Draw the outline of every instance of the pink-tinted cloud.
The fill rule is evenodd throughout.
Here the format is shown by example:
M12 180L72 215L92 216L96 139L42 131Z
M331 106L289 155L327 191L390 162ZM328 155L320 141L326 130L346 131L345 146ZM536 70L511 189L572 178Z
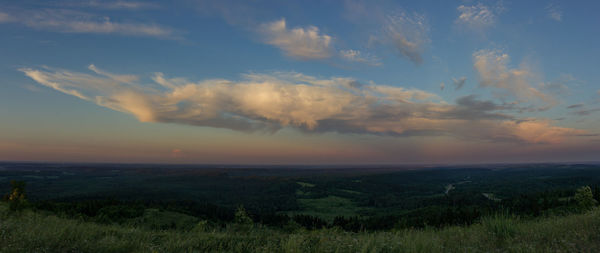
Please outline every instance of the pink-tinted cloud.
M305 132L330 132L387 135L396 136L451 136L456 138L533 143L556 143L565 138L585 134L580 130L552 126L549 120L532 118L520 119L508 113L518 109L512 104L499 104L489 101L478 100L475 96L462 97L453 104L444 103L437 95L421 90L370 83L363 84L351 78L339 78L322 79L297 73L250 74L240 81L218 79L192 82L182 78L166 78L159 72L152 78L162 89L135 83L138 77L131 75L118 75L99 70L95 66L90 68L96 75L52 69L41 70L31 69L20 69L38 83L111 109L133 115L143 122L163 122L229 129L246 132L262 131L273 132L285 127L295 128Z

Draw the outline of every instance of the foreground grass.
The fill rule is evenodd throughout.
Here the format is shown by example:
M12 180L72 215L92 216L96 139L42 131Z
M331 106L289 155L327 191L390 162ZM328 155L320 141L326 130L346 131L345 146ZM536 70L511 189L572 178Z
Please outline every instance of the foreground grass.
M497 216L484 219L480 223L467 227L451 227L440 229L406 230L387 232L365 232L357 233L345 232L333 229L287 233L262 227L247 227L233 226L217 231L205 231L199 228L188 231L157 231L111 225L103 225L75 220L43 215L29 211L17 216L3 214L0 223L0 252L600 252L600 210L597 209L588 213L561 217L522 221L514 217ZM6 206L0 206L0 213L5 213Z

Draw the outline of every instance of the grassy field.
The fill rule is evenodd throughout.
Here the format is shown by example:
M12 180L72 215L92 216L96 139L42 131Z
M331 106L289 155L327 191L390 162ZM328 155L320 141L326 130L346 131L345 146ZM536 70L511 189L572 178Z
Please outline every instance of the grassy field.
M300 211L291 211L286 213L289 215L295 215L299 214L306 215L310 215L321 218L329 222L330 222L337 216L343 216L348 217L357 216L361 210L368 209L359 207L349 199L331 195L323 198L311 199L298 199L298 202L301 209Z
M201 222L186 231L176 230L154 230L137 226L128 227L113 225L104 225L72 219L67 219L26 211L20 215L8 215L6 205L0 205L0 252L600 252L600 210L596 209L588 213L561 217L546 218L534 220L521 220L515 217L496 216L487 218L474 225L466 227L457 226L440 229L429 228L417 230L404 230L384 232L346 232L336 229L327 229L311 231L301 230L285 232L264 227L232 224L225 228L211 229Z

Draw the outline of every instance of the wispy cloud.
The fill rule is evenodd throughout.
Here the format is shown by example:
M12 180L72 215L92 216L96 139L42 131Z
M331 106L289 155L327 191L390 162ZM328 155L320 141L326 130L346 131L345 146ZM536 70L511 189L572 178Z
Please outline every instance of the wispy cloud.
M407 58L415 64L421 64L423 60L422 54L426 45L430 42L428 35L429 31L429 27L427 23L424 15L416 13L409 14L404 11L400 11L394 15L388 15L384 25L382 37L373 37L376 41L378 40L392 45L402 56Z
M55 5L60 7L79 8L89 8L111 10L126 10L133 11L149 9L155 9L160 7L156 2L148 1L138 1L116 0L66 0L62 1L54 2Z
M531 143L555 143L566 137L586 133L580 130L553 126L549 120L528 118L520 119L505 113L513 110L512 105L497 104L490 101L480 100L473 96L459 98L454 105L441 101L437 95L422 90L375 84L371 82L364 84L350 78L337 77L328 79L321 79L299 73L246 74L243 80L237 81L219 79L190 82L183 78L167 78L161 73L156 73L152 79L163 88L158 88L129 82L137 79L129 75L116 75L90 67L95 73L88 74L54 69L20 69L28 76L40 84L114 110L134 115L142 122L163 122L223 128L246 132L261 131L273 132L283 127L291 127L307 132L330 132L392 135L397 136L431 136L446 135L460 138Z
M372 4L368 1L352 0L346 0L344 3L344 14L345 18L354 23L359 31L365 34L369 39L369 43L371 46L379 44L393 49L398 52L400 57L405 58L418 65L423 62L423 54L430 41L429 35L430 29L426 16L422 13L407 11L396 3L392 2Z
M126 9L133 10L153 8L157 8L158 6L157 4L149 2L135 1L89 1L88 4L89 6L108 9Z
M542 83L541 90L542 90L548 93L553 94L557 96L564 96L570 93L570 89L569 86L583 83L583 81L577 79L570 74L561 74L557 79L547 82Z
M0 11L0 23L12 22L13 21L13 17L10 14Z
M482 32L489 28L494 26L497 21L497 16L503 9L502 5L500 4L494 7L488 6L481 3L477 3L479 4L469 6L465 5L461 5L457 8L459 15L455 21L456 24L465 28L478 32Z
M0 13L0 22L12 22L21 24L35 29L67 33L82 33L105 34L117 34L127 36L138 36L153 37L165 39L181 39L181 36L174 29L159 25L142 23L135 23L112 21L108 16L101 16L84 12L67 9L45 9L41 10L37 10L17 11L14 13L2 18L2 13Z
M382 65L381 60L378 58L374 56L366 54L364 54L361 52L362 51L349 49L350 50L340 50L339 53L342 58L343 59L347 61L362 63L369 65L375 66L379 66Z
M600 112L600 108L595 108L593 109L583 109L575 111L575 114L579 116L587 116L597 112Z
M463 76L457 79L456 78L452 78L454 87L455 87L455 90L458 90L462 88L466 82L467 78Z
M545 7L545 10L549 18L559 22L562 21L563 13L562 14L562 9L557 5L553 3L551 3Z
M131 83L135 82L139 79L138 76L134 75L116 75L105 71L98 68L93 64L88 65L88 69L92 70L94 72L99 75L105 76L110 78L121 83Z
M277 47L286 55L293 58L304 60L319 59L323 59L331 57L332 53L332 37L326 34L322 34L316 26L288 28L285 18L260 25L259 31L264 35L264 42Z
M493 87L506 92L507 95L514 96L522 102L529 101L541 101L547 106L552 106L556 104L556 100L551 96L542 92L533 86L532 83L536 76L525 64L518 68L509 68L510 59L509 55L498 50L480 50L473 53L474 67L478 74L480 79L480 84L485 87Z

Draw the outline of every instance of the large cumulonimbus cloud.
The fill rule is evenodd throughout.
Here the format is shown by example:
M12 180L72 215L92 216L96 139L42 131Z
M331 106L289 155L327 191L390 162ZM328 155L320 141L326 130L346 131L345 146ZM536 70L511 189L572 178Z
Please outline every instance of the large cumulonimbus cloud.
M240 81L218 79L192 82L182 78L167 78L161 73L156 73L152 78L155 84L139 85L137 76L112 74L90 64L89 69L94 73L82 73L48 68L36 69L26 68L20 70L40 84L117 111L131 114L143 122L165 122L210 127L224 128L247 132L260 131L273 132L284 127L291 127L307 132L327 132L380 134L396 136L435 136L442 135L491 141L507 141L531 143L555 143L567 136L585 134L581 130L552 126L550 121L535 119L518 119L508 113L516 109L513 104L497 104L493 102L480 100L473 96L462 97L453 104L447 104L434 94L420 90L368 83L361 83L351 78L339 78L322 79L297 73L248 74Z

